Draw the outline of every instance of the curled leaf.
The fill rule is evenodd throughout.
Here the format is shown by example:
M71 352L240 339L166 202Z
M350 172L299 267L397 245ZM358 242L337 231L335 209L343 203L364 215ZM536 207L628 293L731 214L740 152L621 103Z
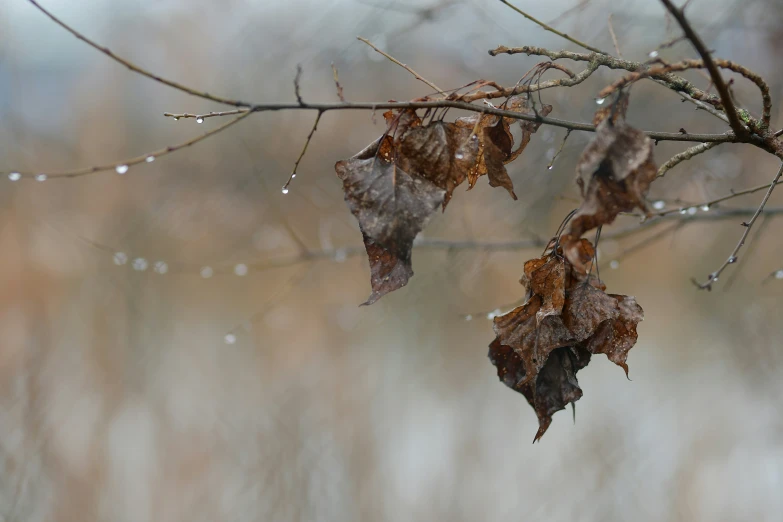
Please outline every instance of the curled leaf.
M388 293L406 285L413 273L410 257L401 259L377 244L364 234L364 242L370 265L372 293L362 305L371 305Z
M610 118L599 123L595 136L582 153L577 165L577 181L583 197L582 205L571 221L568 233L577 238L593 228L613 222L620 212L629 212L638 207L648 213L645 197L651 183L658 173L653 158L653 143L645 134L622 121L612 122Z

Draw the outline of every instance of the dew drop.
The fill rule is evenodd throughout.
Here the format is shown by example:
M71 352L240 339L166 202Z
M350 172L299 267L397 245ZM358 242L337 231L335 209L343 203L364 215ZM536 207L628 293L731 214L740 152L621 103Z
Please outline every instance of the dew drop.
M465 316L465 320L467 321L471 321L473 318L474 317L470 314L469 314Z
M296 178L297 174L296 173L292 173L291 175L291 179L292 179Z
M774 275L775 279L779 280L783 280L783 270L777 270Z
M206 266L201 268L200 272L200 276L203 278L209 278L213 276L214 272L212 268L208 266Z
M706 204L704 206L703 204L700 208L702 211L707 212L710 210L710 205Z
M605 102L606 98L598 98L596 99L596 103L597 105L601 105Z
M168 271L168 265L166 262L162 261L157 261L154 265L154 271L157 273L162 275L167 273Z
M656 210L663 210L666 206L666 202L663 200L658 200L653 203L653 208Z
M240 276L245 276L248 272L248 268L246 264L240 263L236 265L235 264L234 271L235 275Z
M498 308L495 309L487 314L487 319L491 320L500 315L501 315L501 310Z
M688 216L689 215L695 215L698 211L699 210L695 207L691 207L687 209Z
M151 155L145 158L145 162L147 163L151 163L155 161L155 156Z
M619 268L620 264L618 260L612 260L609 265L611 269L615 270Z
M472 134L470 139L474 141L477 141L478 139L478 135L476 134Z
M128 260L128 255L123 252L116 252L113 257L113 261L116 265L120 266L126 264Z
M464 158L464 154L462 152L458 152L455 154L455 158L459 160L463 159Z
M21 179L22 175L18 172L11 172L8 176L9 180L13 181L17 181Z
M137 271L145 271L148 267L148 262L146 259L142 258L135 258L132 263L132 268Z
M553 170L553 165L548 165L547 168L549 170Z
M232 345L236 343L236 336L233 334L229 333L224 336L224 340L225 344Z
M688 214L687 213L688 211L687 210L683 208L684 209L680 209L679 213L682 215Z
M730 264L736 263L738 259L737 256L731 256L728 260L727 262Z
M204 122L204 118L200 117L199 116L196 120L196 123L200 124Z
M121 165L117 165L115 168L116 173L122 175L128 172L129 168L128 165L123 164Z
M41 182L43 182L47 180L48 178L49 177L45 174L38 174L35 176L35 180Z
M285 187L283 187L281 191L283 195L284 194L288 194L289 193L289 189Z
M179 121L180 118L176 116L172 118L175 120L173 121Z
M658 51L654 50L655 51L651 51L648 55L650 59L654 59L658 57L659 55Z

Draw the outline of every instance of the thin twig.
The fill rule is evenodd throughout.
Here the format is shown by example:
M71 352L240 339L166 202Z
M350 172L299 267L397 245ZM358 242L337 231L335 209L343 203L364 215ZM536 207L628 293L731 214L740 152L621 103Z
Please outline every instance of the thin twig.
M424 78L408 66L380 49L365 38L358 36L357 39L361 41L392 62L408 71L410 73L417 79L421 81L442 95L446 96L445 92L434 84L434 83Z
M294 86L295 96L300 106L306 105L301 95L300 88L300 81L302 73L302 69L301 65L297 65L295 78L294 79Z
M203 114L199 114L183 113L179 114L167 112L163 112L163 116L172 118L176 120L183 119L196 119L198 123L202 123L206 119L214 117L219 117L231 115L244 114L250 110L246 108L216 112L211 112Z
M735 269L731 272L722 288L724 292L730 290L740 273L741 273L746 261L751 257L751 253L753 249L759 242L772 220L771 216L762 215L760 219L760 223L754 236L749 239L746 253L737 263Z
M148 71L117 55L106 47L99 45L86 37L62 21L40 5L36 0L28 0L31 4L53 21L78 39L84 42L130 70L148 78L191 95L219 103L240 107L245 107L252 104L244 102L210 94L209 93L196 90L176 82L166 79L158 75Z
M690 205L683 207L671 209L653 214L653 217L661 217L673 214L686 212L690 208L694 208L709 209L714 206L725 201L738 197L755 193L769 188L777 184L783 183L783 181L777 181L779 182L768 183L739 191L731 191L731 193L714 199L697 204Z
M719 145L717 142L710 142L708 143L703 143L691 147L675 155L662 165L658 170L657 177L662 177L671 169L682 162L690 159L697 155L707 151Z
M721 75L706 46L690 24L685 15L683 10L676 7L671 0L660 0L666 8L679 24L685 34L703 60L705 66L709 73L719 95L723 106L724 111L729 119L729 123L732 129L737 136L744 136L748 132L740 119L728 88Z
M618 57L622 59L622 54L620 50L617 38L613 27L612 20L612 14L609 14L608 19L608 28Z
M296 161L293 169L288 180L284 185L282 189L283 194L286 194L288 192L288 188L290 184L297 174L297 170L301 161L305 154L312 138L314 134L317 129L318 124L323 114L323 111L319 111L316 117L313 125L307 137L299 156Z
M756 220L763 211L775 187L783 174L783 162L776 175L770 184L768 189L761 203L749 221L741 223L745 229L738 243L730 255L718 269L710 274L706 282L700 283L694 279L691 280L698 288L703 289L711 290L713 285L728 265L735 263L738 258L738 254L745 242Z
M338 99L342 102L346 101L344 97L343 88L339 80L338 71L334 63L332 61L331 66L333 74L333 78L335 83Z
M114 171L122 175L133 165L152 162L158 158L195 144L217 134L239 122L251 114L251 111L244 111L241 115L201 135L179 144L170 146L124 160L107 164L71 170L52 172L38 172L15 170L7 173L1 171L0 174L6 174L11 180L28 179L35 179L42 182L47 179L68 178L73 178L108 171Z
M571 130L567 130L565 135L558 149L547 166L547 170L552 170L555 161L562 151L569 136L572 131Z
M606 52L580 41L572 37L567 34L563 33L541 21L537 19L505 0L499 0L503 3L527 19L535 23L544 29L557 35L581 47L596 53L608 55Z

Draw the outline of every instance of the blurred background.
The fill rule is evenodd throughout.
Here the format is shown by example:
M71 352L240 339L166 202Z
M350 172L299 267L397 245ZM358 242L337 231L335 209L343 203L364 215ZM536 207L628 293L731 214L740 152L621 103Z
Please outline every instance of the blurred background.
M485 249L475 242L511 242L550 236L578 201L573 166L591 135L573 132L551 170L546 168L566 132L543 126L510 171L519 201L481 179L472 191L457 190L446 214L435 217L422 236L464 242L460 248L417 248L412 282L369 307L357 307L371 292L357 225L344 203L333 163L354 154L383 131L381 114L342 111L325 114L287 195L281 192L316 115L303 112L260 113L197 145L118 174L112 172L68 180L0 182L0 521L198 521L321 520L780 521L783 480L783 283L770 274L783 267L780 231L783 191L775 193L742 256L710 293L696 291L689 278L702 279L725 260L741 234L740 218L710 220L717 207L600 243L602 274L610 292L634 295L647 313L629 360L631 382L620 369L601 356L577 376L584 392L573 423L570 412L559 412L541 443L531 445L538 421L523 397L502 385L487 358L492 313L522 298L521 266L542 249ZM539 58L486 55L498 45L580 49L536 26L497 1L247 0L47 0L43 5L84 34L142 67L200 90L255 102L291 102L297 63L305 101L337 101L330 63L335 62L348 101L404 100L428 94L429 88L354 38L361 34L444 89L482 78L512 86ZM1 0L0 5L0 170L56 171L109 163L185 141L226 120L171 120L163 111L201 113L223 108L136 75L68 34L24 0ZM692 0L687 12L711 49L764 75L773 90L775 128L781 125L783 8L778 0ZM529 13L598 48L614 49L606 20L610 14L623 57L643 61L658 45L680 34L657 1L516 0ZM677 167L651 188L651 198L669 207L690 206L772 180L777 160L752 147L726 144ZM628 119L634 126L658 131L725 132L727 125L658 85L640 82L633 88ZM590 122L597 92L620 73L601 70L579 87L541 92L554 117ZM738 100L758 115L761 106L756 88L738 78L733 87ZM667 60L696 57L686 41L660 51ZM755 209L763 192L725 202L722 208ZM659 164L686 147L662 142L655 150ZM691 71L686 76L705 89L709 80ZM604 234L636 224L626 216ZM304 250L324 253L316 260L302 260Z

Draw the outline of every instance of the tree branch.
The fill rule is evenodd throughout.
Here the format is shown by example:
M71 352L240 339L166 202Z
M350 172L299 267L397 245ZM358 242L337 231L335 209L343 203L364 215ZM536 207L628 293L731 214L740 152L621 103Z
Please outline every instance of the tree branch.
M713 83L720 96L724 111L728 117L731 128L738 137L743 137L748 133L741 121L728 88L721 75L706 46L685 17L684 10L676 7L671 0L661 0L665 7L678 23L686 36L704 61L704 64L709 73Z

